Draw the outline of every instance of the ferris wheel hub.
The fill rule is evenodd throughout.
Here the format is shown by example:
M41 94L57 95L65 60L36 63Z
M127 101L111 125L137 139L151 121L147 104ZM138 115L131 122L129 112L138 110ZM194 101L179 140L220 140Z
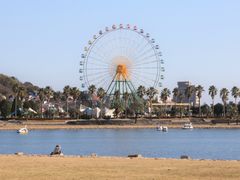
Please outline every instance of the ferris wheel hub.
M117 67L116 71L118 79L120 79L122 77L124 79L128 78L127 77L128 71L127 70L127 66L124 64L120 64L118 65L117 66Z

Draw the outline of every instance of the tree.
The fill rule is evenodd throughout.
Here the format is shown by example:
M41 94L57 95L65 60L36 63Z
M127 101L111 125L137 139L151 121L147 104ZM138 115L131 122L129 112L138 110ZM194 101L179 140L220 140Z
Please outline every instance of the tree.
M38 92L38 95L40 103L40 106L41 110L40 108L41 118L43 118L43 103L45 99L45 95L44 90L43 88L40 88Z
M187 87L185 91L185 96L187 97L189 105L188 110L188 114L190 118L190 112L191 108L189 107L191 107L190 102L190 100L192 96L195 91L195 87L191 85Z
M1 101L0 104L0 110L1 114L0 112L1 116L3 116L5 118L9 115L11 114L11 103L5 99Z
M52 98L54 93L53 89L49 86L47 86L44 88L44 92L47 102L49 103L51 98Z
M66 110L68 116L68 109L69 111L68 104L68 100L70 95L70 91L71 89L69 85L68 85L64 87L63 92L64 95L66 99Z
M21 110L23 110L23 102L25 99L26 95L26 91L24 87L19 87L18 93L17 97L19 98L21 106Z
M48 111L47 109L48 115L48 119L49 117L49 115L53 113L50 113L49 105L50 101L50 100L53 96L53 90L50 86L46 86L44 89L44 91L45 97L48 103Z
M234 97L235 101L235 105L237 106L237 99L239 95L240 97L240 91L238 87L234 86L231 90L231 95Z
M15 111L14 109L15 112L14 114L16 118L17 116L17 102L18 96L19 86L17 83L13 85L12 90L14 92L15 96L14 100L15 99L14 101L15 103Z
M223 113L223 105L219 103L218 102L215 106L214 104L215 115L216 113L217 117L220 117Z
M203 114L204 115L208 117L208 116L211 112L211 107L208 106L210 105L205 104L201 106L201 111Z
M182 119L182 113L183 115L182 108L182 102L184 97L184 93L183 95L180 91L177 97L177 98L181 104L180 107L180 116Z
M178 101L178 97L180 92L178 88L174 88L172 92L173 94L173 100L174 98L176 103Z
M147 89L146 94L148 97L148 99L150 103L151 112L150 113L152 116L152 101L154 97L158 92L154 87L149 87L151 88Z
M204 90L204 88L200 85L199 84L196 88L197 96L199 100L199 116L201 116L201 102L202 94Z
M97 94L97 95L100 101L100 110L101 108L100 114L100 118L102 118L102 105L103 101L102 103L104 96L105 98L106 93L104 89L101 87L99 89L98 87Z
M73 98L75 107L74 113L74 117L77 118L76 116L77 104L77 99L78 99L80 95L80 90L76 87L74 87L70 89L70 94Z
M140 98L144 98L143 97L146 93L146 88L144 86L140 85L137 90L137 94Z
M166 110L166 102L168 98L171 94L170 90L168 88L164 88L161 92L161 99L165 104L165 112Z
M128 103L130 94L127 92L126 91L123 95L123 97L125 104L125 118L127 118L127 117Z
M92 107L93 109L93 96L96 92L96 86L94 85L90 85L88 89L88 91L91 97L91 101Z
M118 116L123 109L122 104L120 100L120 91L118 90L114 92L113 107L115 109L114 113L115 112L116 117L118 117Z
M225 118L226 115L226 106L228 98L229 92L227 88L222 88L220 91L220 96L222 100L223 104L223 114Z
M217 96L217 91L218 91L216 87L213 85L209 87L209 95L211 96L212 100L212 112L214 117L215 112L214 111L214 106L215 108L214 101L216 94Z

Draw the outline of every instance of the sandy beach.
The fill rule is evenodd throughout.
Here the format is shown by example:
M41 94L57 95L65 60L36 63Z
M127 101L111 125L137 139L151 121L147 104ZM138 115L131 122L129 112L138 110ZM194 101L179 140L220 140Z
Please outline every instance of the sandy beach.
M139 158L133 158L133 159L121 157L70 157L72 156L64 157L53 157L36 155L32 156L0 155L0 180L11 179L54 179L201 179L239 179L240 163L239 161L201 160L189 160L167 159Z

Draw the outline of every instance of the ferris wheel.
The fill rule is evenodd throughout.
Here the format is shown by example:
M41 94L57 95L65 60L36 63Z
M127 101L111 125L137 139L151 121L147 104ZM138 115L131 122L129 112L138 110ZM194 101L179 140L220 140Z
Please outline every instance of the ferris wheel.
M87 89L90 85L94 85L98 88L101 87L111 92L117 89L123 93L125 91L132 90L142 85L146 87L146 88L151 87L157 88L162 86L162 81L164 78L163 73L165 70L163 66L164 62L161 58L162 55L159 49L160 47L155 43L155 39L151 38L149 33L145 33L143 29L138 29L137 26L124 25L120 24L119 26L113 25L111 28L107 27L103 30L101 30L88 41L88 45L84 47L84 51L81 56L80 67L79 71L81 84L82 89ZM124 83L128 82L126 85L120 83Z

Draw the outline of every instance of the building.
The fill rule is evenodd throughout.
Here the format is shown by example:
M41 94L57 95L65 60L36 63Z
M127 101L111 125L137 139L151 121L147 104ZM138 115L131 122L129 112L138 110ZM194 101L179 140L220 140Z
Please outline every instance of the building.
M197 106L199 105L199 98L197 96L196 91L194 92L190 98L189 100L188 97L186 97L185 93L186 89L190 86L194 86L195 88L195 85L193 85L188 81L182 81L177 83L178 85L178 87L177 87L179 91L179 92L182 96L182 99L181 99L178 97L174 97L173 100L174 102L181 103L189 103L189 101L191 105L196 107Z

